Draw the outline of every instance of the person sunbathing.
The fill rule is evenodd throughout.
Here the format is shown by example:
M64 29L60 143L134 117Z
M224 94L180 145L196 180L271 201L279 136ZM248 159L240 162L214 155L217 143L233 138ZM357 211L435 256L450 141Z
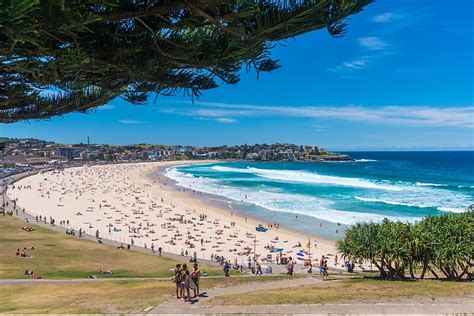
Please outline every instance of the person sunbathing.
M112 274L112 271L110 270L102 270L102 268L99 272L103 274Z

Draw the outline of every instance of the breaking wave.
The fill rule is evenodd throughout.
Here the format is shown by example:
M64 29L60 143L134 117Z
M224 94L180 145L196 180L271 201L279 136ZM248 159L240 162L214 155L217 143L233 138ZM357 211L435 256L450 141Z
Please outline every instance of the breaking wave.
M236 168L221 166L214 166L210 169L221 172L231 172L255 174L260 177L275 180L306 183L323 184L337 186L344 186L392 191L401 191L404 189L398 186L381 184L362 179L355 178L321 175L304 171L277 170L273 169L261 169L252 167L242 168Z

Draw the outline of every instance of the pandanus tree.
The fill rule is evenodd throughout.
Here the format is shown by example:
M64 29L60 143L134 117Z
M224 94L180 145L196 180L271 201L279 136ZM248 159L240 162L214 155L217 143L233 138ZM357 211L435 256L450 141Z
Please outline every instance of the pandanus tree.
M348 260L359 262L360 261L368 262L376 266L379 271L381 276L385 276L386 274L383 264L384 262L380 236L380 225L372 222L368 222L366 223L358 223L346 230L344 238L338 242L338 249L344 256Z
M429 268L430 258L432 258L431 237L430 233L422 226L422 223L417 225L409 225L409 231L410 237L408 243L408 248L409 246L411 256L409 264L409 269L411 278L416 278L416 269L419 265L421 267L421 271L420 278L423 279L426 273Z
M120 97L134 104L147 102L149 95L169 95L181 92L198 97L202 90L214 88L223 83L234 84L239 81L239 73L243 66L258 73L272 71L279 67L278 61L271 57L271 48L280 41L325 27L332 36L340 36L345 30L347 17L362 10L371 0L110 0L2 0L0 6L0 121L5 123L28 119L45 118L76 111L84 112L105 104L115 98Z
M458 214L446 214L439 216L429 216L415 224L390 221L386 219L380 223L359 223L347 229L344 238L337 243L338 250L346 259L369 263L375 265L380 272L380 277L394 279L405 279L407 268L412 278L417 278L416 268L420 266L422 270L419 278L424 278L428 270L437 279L442 275L449 280L457 280L465 278L472 279L472 270L474 266L474 213L471 209L464 213Z
M424 219L420 224L430 237L429 243L431 259L430 263L448 279L458 279L472 273L474 254L473 212L471 211L464 214L456 215L431 216ZM430 269L437 279L438 276L431 267Z

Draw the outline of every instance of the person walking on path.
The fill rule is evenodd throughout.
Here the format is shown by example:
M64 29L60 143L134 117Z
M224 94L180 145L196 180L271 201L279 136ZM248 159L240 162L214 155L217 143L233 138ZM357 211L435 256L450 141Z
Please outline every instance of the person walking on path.
M255 275L258 276L262 275L263 274L261 266L257 261L256 266L256 271Z
M229 277L230 267L230 263L229 265L228 261L225 261L223 268L224 274L225 272L225 277Z
M286 266L288 276L289 275L293 275L294 267L294 263L291 256L290 258L289 256L288 261L288 262Z

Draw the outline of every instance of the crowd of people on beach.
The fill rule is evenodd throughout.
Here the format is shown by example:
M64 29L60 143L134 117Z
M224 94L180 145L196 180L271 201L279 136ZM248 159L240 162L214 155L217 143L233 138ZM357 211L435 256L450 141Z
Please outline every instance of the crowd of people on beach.
M257 225L265 229L261 231L253 229L256 224L247 227L238 219L239 214L234 210L222 217L206 210L182 205L160 189L167 185L165 178L154 179L148 183L137 181L134 176L147 168L138 164L132 166L126 165L116 166L86 167L79 169L56 170L40 176L37 182L31 181L32 184L11 186L11 192L24 191L40 200L50 200L57 212L52 212L47 215L35 215L31 218L38 223L62 227L68 235L77 236L94 235L99 243L116 240L119 249L129 249L136 245L159 255L163 252L178 254L188 258L191 264L197 263L197 257L218 262L226 276L233 269L241 271L245 270L244 260L253 256L247 268L255 275L272 273L272 263L286 268L288 274L294 274L296 263L301 264L298 252L304 252L305 247L293 236L284 234L280 229L280 223L274 220ZM328 258L319 263L321 274L326 276L328 269ZM19 197L11 197L13 206L18 213L17 201ZM79 206L69 209L68 202ZM242 220L247 221L247 217L242 216ZM190 189L179 189L185 192ZM334 257L327 257L332 261ZM293 261L289 255L293 255Z
M86 224L88 229L102 235L104 228L108 231L107 239L113 239L116 235L121 243L128 236L132 247L135 239L139 246L148 249L151 243L152 252L156 252L155 242L159 240L163 250L176 253L182 247L186 256L188 252L197 250L203 258L209 259L211 251L220 256L219 252L230 252L236 257L249 255L252 249L251 245L255 237L244 232L232 217L227 223L223 218L211 217L205 212L199 212L195 209L186 209L178 208L171 202L166 203L163 197L154 197L151 193L152 183L156 184L155 188L166 186L168 179L154 180L150 183L138 183L131 177L136 171L146 169L141 165L122 165L113 167L107 166L59 170L52 171L40 176L39 182L30 182L11 186L11 192L24 191L42 199L52 199L57 201L57 208L62 209L66 203L80 199L82 209L75 209L74 213L62 212L68 216L75 214L74 218L60 219L38 215L35 216L36 222L48 223L54 227L58 222L60 226L68 228L71 235L84 234L84 229L79 225ZM275 222L266 225L270 228L278 228L279 224ZM123 174L114 169L124 170ZM234 209L230 212L234 217ZM123 184L117 187L115 183ZM102 241L102 236L96 238ZM116 172L109 172L109 168ZM229 233L226 229L233 229ZM91 214L86 218L87 213Z

